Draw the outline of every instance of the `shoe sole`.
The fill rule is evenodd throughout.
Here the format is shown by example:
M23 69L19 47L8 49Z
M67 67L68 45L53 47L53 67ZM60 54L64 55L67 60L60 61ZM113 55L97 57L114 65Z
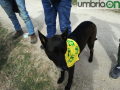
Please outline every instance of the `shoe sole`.
M44 49L44 47L42 46L39 47L42 49Z
M112 78L109 74L110 79L116 81L114 80L118 80L120 77L120 76L116 79Z
M30 43L32 44L36 44L37 43L37 39L36 41Z
M23 34L17 37L12 37L13 41L14 40L22 36Z

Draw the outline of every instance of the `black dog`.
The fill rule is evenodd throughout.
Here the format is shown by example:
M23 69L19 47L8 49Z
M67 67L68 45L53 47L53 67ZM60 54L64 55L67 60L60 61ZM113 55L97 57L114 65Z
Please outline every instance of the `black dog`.
M66 29L66 30L63 34L59 35L54 35L53 37L49 38L46 37L38 31L39 35L39 37L43 46L45 50L45 52L50 60L52 60L57 67L61 70L61 75L59 79L58 80L58 84L63 82L64 78L65 69L66 70L67 70L69 74L68 82L65 88L65 90L70 90L73 78L74 70L74 64L72 67L68 68L65 60L65 54L67 49L67 45L66 42L67 38L74 39L72 40L76 41L80 49L80 53L79 54L81 53L87 43L90 50L90 56L88 61L91 62L92 62L93 58L93 53L94 43L96 39L96 35L97 29L95 24L89 21L84 21L86 22L82 22L68 37L68 29Z

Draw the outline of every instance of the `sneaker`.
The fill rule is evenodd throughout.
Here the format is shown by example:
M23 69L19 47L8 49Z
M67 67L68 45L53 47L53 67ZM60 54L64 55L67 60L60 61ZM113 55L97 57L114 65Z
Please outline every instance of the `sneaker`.
M114 79L117 79L120 75L120 66L118 65L117 64L111 73L110 71L110 77Z
M13 39L17 39L19 36L23 35L23 33L22 29L18 31L16 31L16 32L12 37Z
M41 45L40 48L43 49L44 49L43 45Z
M35 33L31 35L30 34L31 42L30 40L31 44L35 44L37 42L37 38L35 34Z

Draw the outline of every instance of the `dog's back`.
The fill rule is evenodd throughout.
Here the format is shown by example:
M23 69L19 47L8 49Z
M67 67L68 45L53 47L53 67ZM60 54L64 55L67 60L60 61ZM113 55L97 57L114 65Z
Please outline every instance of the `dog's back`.
M95 24L89 21L84 21L86 22L82 22L80 25L79 23L78 27L67 37L70 38L76 41L78 44L80 48L81 53L84 48L86 44L87 43L88 43L88 47L92 45L89 44L93 44L92 48L94 45L94 43L96 36L97 29Z

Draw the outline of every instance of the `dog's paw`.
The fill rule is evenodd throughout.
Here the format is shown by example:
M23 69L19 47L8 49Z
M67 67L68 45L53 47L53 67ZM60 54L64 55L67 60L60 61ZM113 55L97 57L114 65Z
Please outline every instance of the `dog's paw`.
M59 84L63 82L64 78L61 77L59 78L57 83Z
M65 90L70 90L70 86L69 88L66 84Z

